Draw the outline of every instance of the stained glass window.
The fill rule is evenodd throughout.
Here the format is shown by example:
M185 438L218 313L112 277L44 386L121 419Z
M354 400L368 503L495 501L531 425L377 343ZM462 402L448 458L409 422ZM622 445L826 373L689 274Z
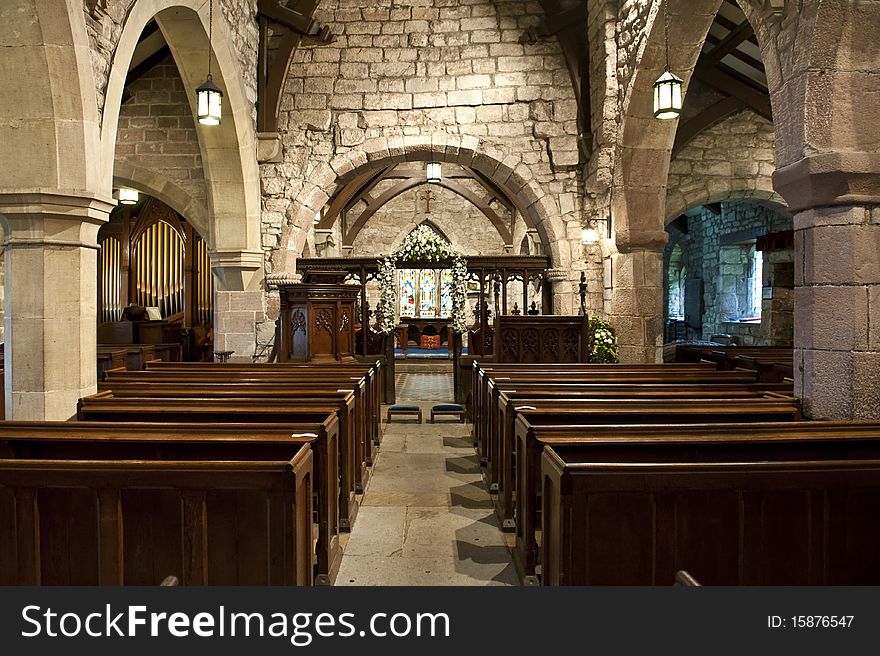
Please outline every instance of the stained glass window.
M444 318L449 318L452 314L452 302L453 278L451 269L445 269L441 271L441 291L440 316Z
M432 318L436 316L437 308L437 296L436 271L427 269L420 271L420 283L419 316Z
M400 316L405 317L416 317L416 295L417 291L416 284L416 277L417 271L412 269L399 270L399 278L400 282L399 287L399 302Z

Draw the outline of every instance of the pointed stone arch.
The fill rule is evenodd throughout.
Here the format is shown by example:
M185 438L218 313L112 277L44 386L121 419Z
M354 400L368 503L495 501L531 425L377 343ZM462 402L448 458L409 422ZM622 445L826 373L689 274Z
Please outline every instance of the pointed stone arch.
M214 80L223 91L223 120L220 126L206 128L196 125L205 174L207 193L207 228L203 234L213 252L232 256L244 253L249 260L261 257L260 232L260 196L259 169L256 158L256 139L252 103L248 99L229 28L220 11L215 13L213 30ZM108 81L101 133L102 173L109 180L114 176L114 152L121 99L130 61L139 37L147 23L155 18L166 39L189 97L191 109L195 107L195 88L203 82L206 73L208 41L207 25L209 4L203 0L138 0L130 10L112 60Z

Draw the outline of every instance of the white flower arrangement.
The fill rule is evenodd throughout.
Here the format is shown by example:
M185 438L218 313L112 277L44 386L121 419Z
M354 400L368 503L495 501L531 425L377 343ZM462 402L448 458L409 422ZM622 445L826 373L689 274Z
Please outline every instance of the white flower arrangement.
M391 254L380 258L377 277L380 288L380 297L376 311L380 331L387 334L393 332L398 322L397 284L396 265L401 262L440 262L444 260L452 260L452 329L459 334L468 330L466 314L467 294L467 264L465 259L454 251L446 240L428 226L420 225L407 236L398 250Z
M616 340L613 330L608 322L601 320L596 317L590 317L588 325L590 344L590 349L589 362L594 363L614 363L618 362L618 356Z

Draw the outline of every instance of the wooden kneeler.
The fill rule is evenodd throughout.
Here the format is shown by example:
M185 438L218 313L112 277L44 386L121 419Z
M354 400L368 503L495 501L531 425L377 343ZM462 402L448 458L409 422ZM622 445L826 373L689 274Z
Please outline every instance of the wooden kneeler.
M430 420L429 423L435 423L435 416L440 415L453 415L459 418L460 423L465 423L465 410L461 405L455 404L442 404L440 405L436 405L431 408Z
M415 405L401 405L393 405L388 408L386 418L386 422L390 423L392 416L416 416L418 423L422 423L422 411L420 407Z

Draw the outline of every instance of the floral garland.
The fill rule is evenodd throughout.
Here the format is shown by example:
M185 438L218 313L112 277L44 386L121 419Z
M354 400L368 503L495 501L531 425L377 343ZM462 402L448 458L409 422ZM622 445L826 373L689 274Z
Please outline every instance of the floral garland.
M589 362L594 363L618 363L618 354L616 340L613 330L610 324L606 321L601 320L597 317L590 317L588 324L590 343L590 349Z
M408 235L399 249L390 255L380 258L377 275L380 291L380 297L376 311L380 331L387 334L393 332L398 322L397 286L396 265L400 262L414 261L419 262L439 262L445 260L452 260L452 324L454 332L463 333L468 329L466 315L467 293L467 264L465 259L454 251L446 240L426 225L420 225Z
M396 291L396 258L392 255L381 257L378 263L377 281L380 288L380 297L376 309L377 319L380 331L387 334L393 332L398 320L397 314Z

